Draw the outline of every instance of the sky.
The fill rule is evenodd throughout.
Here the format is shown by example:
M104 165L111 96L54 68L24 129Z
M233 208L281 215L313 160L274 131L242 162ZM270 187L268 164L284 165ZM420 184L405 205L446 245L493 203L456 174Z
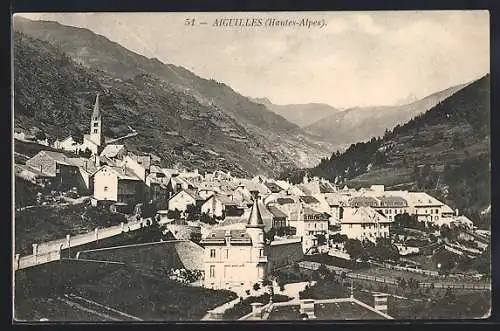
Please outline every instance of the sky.
M411 95L420 98L455 85L472 81L489 72L489 15L487 11L381 11L377 12L283 12L265 13L261 12L213 13L50 13L20 14L26 18L57 21L62 24L87 28L114 41L131 50L151 58L157 58L162 62L182 66L202 77L224 82L243 95L251 97L266 97L276 104L285 104L319 102L342 108L361 106L388 105L399 103ZM220 18L245 18L287 20L307 19L320 22L320 26L213 26ZM186 19L194 19L195 25L186 25Z

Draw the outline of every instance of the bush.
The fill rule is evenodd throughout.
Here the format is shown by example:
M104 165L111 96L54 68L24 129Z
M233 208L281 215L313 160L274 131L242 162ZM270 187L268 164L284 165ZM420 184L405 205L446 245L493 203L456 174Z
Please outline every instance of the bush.
M253 286L254 291L258 291L261 287L259 283L255 283Z

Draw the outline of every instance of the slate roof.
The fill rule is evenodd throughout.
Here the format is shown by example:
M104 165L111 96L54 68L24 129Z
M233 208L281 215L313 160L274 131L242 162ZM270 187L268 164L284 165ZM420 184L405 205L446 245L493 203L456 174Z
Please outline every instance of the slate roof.
M408 206L408 202L403 198L398 196L381 196L383 197L378 197L380 204L381 207L406 207Z
M281 211L281 210L276 207L272 205L267 207L269 211L274 217L279 218L286 218L287 216L286 214Z
M355 196L357 197L353 197L349 200L349 204L350 206L367 207L374 207L379 205L379 203L377 199L373 197L367 196Z
M307 196L300 196L301 201L307 204L316 204L320 202L314 197L309 195L305 195Z
M200 244L226 244L226 234L229 234L230 239L231 243L247 244L251 244L251 239L245 230L231 230L217 229L212 231L204 238L200 242Z

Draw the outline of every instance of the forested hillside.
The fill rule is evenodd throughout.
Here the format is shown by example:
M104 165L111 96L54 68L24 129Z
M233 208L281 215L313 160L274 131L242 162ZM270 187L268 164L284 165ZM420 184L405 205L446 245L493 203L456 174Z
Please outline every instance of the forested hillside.
M490 157L490 78L489 74L460 90L425 113L414 118L402 126L398 125L391 130L387 130L383 137L373 138L367 142L353 144L343 153L337 152L327 159L323 159L317 167L306 170L311 174L327 178L340 183L358 187L374 184L384 184L388 187L415 190L424 190L436 196L454 208L458 208L477 222L481 222L480 212L491 204L490 191L491 172ZM281 175L297 181L305 171L299 171Z

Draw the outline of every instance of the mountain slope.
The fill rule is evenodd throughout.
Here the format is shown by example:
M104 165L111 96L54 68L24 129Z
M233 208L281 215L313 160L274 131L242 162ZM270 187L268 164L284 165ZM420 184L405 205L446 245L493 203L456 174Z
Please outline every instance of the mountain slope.
M14 75L15 127L27 129L37 127L51 136L61 138L76 131L87 132L92 107L96 92L101 92L100 102L104 118L104 130L108 131L129 125L139 132L138 136L128 139L126 143L130 149L145 152L153 152L163 158L169 166L176 164L191 168L198 167L201 171L219 169L230 170L239 175L262 173L271 174L293 164L293 160L281 151L268 149L264 142L266 138L247 130L234 119L215 107L201 104L192 96L174 89L163 81L146 74L138 75L133 79L123 80L94 68L86 68L73 62L69 57L48 43L15 32L13 40L14 46Z
M88 68L95 68L125 81L132 80L145 74L160 81L177 92L191 96L201 105L216 109L237 122L247 132L247 139L255 139L257 144L269 152L276 153L284 162L311 166L321 158L333 150L331 145L318 140L282 117L268 110L262 105L252 102L247 98L237 93L228 86L217 81L204 79L181 67L163 63L156 59L149 59L141 55L137 54L106 38L98 35L87 29L65 26L56 22L27 20L21 17L14 17L14 29L32 37L46 41L50 43L65 53L75 61Z
M279 105L273 104L268 98L253 98L252 101L264 105L269 110L281 116L300 127L306 127L339 111L338 109L326 104L317 103L297 104Z
M459 90L466 86L466 84L455 86L428 96L420 100L405 105L387 106L361 107L351 108L344 111L338 112L328 117L322 119L304 128L310 133L316 135L324 139L340 145L348 145L360 141L383 135L386 129L391 128L398 124L402 124L408 121L412 118L427 111L443 100L457 92Z
M369 142L353 144L343 153L334 153L329 159L325 159L316 167L310 170L312 174L329 178L338 182L356 186L368 186L372 184L382 184L394 188L427 191L442 199L454 208L458 208L475 221L480 219L480 212L491 204L490 195L491 168L490 158L490 79L489 74L461 89L435 106L427 112L418 116L402 126L398 125L386 133L383 138L372 138Z

